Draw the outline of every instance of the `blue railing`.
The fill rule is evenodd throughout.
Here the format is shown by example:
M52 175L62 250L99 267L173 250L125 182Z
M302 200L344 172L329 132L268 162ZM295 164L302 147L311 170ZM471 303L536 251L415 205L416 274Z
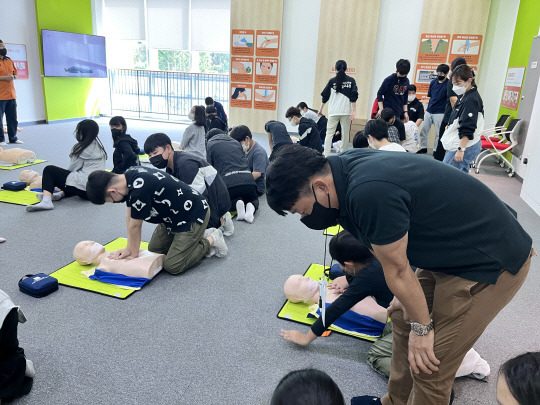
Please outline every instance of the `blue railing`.
M108 74L111 115L121 115L132 118L143 118L167 120L173 121L184 120L193 105L204 105L204 99L209 96L222 103L227 111L229 106L229 75L196 73L117 69L109 69Z

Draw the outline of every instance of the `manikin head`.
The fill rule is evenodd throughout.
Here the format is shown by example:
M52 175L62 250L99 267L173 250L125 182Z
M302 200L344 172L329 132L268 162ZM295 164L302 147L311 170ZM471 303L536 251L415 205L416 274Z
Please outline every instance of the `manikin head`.
M39 177L39 175L36 171L26 169L26 170L21 171L20 175L19 176L19 180L27 183L28 184L33 183L37 181Z
M311 297L318 296L318 283L314 280L308 277L303 276L299 275L291 275L287 280L284 285L284 293L288 300L294 303L304 302L305 303L309 302Z
M100 263L100 258L103 253L105 253L105 247L96 242L92 241L80 241L75 247L73 253L74 258L79 264L84 265L88 265L92 264L96 265Z

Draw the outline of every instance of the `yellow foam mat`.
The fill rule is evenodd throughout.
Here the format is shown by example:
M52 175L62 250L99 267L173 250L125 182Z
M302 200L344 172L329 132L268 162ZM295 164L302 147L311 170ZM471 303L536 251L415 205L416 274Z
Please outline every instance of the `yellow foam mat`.
M96 280L92 280L81 275L81 271L91 270L95 267L81 265L74 261L49 275L58 279L59 284L84 290L120 299L125 299L137 291L121 288L115 285L101 282ZM117 239L105 245L106 251L114 251L127 247L127 239L123 238L117 238ZM148 243L141 241L141 249L148 250Z
M33 205L39 202L37 198L36 193L31 191L25 190L18 191L0 190L0 202L21 205L25 206L29 205Z
M310 313L310 305L305 303L293 303L287 300L278 313L276 317L307 325L311 325L316 322L316 318L308 317ZM373 342L378 339L375 337L366 335L356 332L348 331L338 327L331 325L328 329L338 333ZM324 269L322 265L315 264L311 264L303 275L318 281L320 277L322 277Z
M330 227L326 229L323 231L324 235L328 235L332 236L336 235L342 231L343 231L343 228L339 225L335 225L337 226Z
M32 163L20 164L9 166L1 166L0 164L0 170L13 170L29 166L46 162L46 160L37 159Z

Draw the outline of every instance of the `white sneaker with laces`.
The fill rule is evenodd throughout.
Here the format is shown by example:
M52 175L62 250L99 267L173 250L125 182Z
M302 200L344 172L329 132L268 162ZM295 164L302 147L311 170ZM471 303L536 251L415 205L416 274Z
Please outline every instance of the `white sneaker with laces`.
M233 235L234 231L234 226L230 212L227 212L224 216L224 222L221 228L224 236L229 236Z
M0 147L7 146L7 144L4 140L3 142L0 142Z
M224 257L226 256L228 252L228 248L225 242L225 240L222 232L218 229L216 229L210 236L213 238L214 242L213 248L214 247L216 251L215 255L217 256L215 257Z
M20 140L18 140L14 142L9 142L12 144L24 144L24 142Z

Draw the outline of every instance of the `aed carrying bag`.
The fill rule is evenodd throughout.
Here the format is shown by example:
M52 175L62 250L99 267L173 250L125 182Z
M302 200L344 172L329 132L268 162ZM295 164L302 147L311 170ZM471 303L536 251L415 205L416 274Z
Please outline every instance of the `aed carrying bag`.
M58 290L58 280L44 273L38 273L33 275L26 275L20 279L19 284L18 282L20 291L33 297L38 298L44 297L57 290Z
M25 182L9 181L11 182L4 183L2 187L4 190L13 191L20 191L25 189L27 185L26 182Z

